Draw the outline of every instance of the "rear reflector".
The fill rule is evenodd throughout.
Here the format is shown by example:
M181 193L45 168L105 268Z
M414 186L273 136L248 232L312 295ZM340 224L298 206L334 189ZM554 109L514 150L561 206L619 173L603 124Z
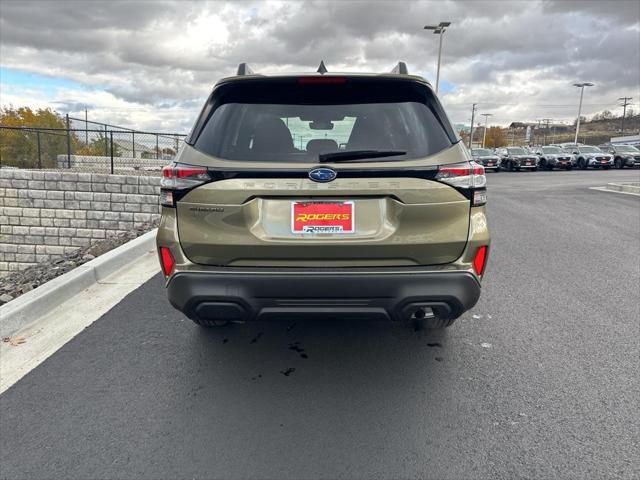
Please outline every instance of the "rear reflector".
M475 271L478 276L482 275L484 270L486 260L487 246L482 246L478 248L473 261L473 266Z
M347 81L346 77L326 76L320 77L299 77L298 82L300 84L343 84Z
M473 191L473 198L472 205L474 206L478 206L485 205L487 201L487 197L486 190L477 190Z
M167 247L161 247L159 248L162 270L164 275L168 277L173 271L175 263L174 259L170 251Z

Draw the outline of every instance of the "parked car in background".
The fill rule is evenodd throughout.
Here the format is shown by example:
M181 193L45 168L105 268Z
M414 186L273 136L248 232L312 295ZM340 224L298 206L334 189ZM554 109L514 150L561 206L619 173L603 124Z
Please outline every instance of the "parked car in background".
M568 170L571 170L575 164L575 157L558 146L543 146L536 152L540 159L538 165L540 169L549 170L553 170L553 168L560 168Z
M500 157L492 150L484 148L476 148L471 150L471 154L476 162L484 166L485 170L493 170L496 172L500 171Z
M501 158L501 162L500 164L501 168L510 171L519 171L523 169L530 170L537 170L538 166L538 157L535 155L530 153L523 147L506 147L497 149L497 153Z
M572 150L572 154L576 157L576 164L579 169L597 168L610 169L613 165L613 155L604 152L599 148L595 146L581 145Z
M608 144L599 147L605 152L614 156L614 166L619 169L626 167L640 166L640 151L637 147L630 145L619 145Z

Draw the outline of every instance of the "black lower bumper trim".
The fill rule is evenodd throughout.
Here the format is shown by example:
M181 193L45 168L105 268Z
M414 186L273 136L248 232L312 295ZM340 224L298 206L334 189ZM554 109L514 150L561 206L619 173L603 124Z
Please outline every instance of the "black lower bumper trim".
M325 317L334 315L346 318L362 318L403 320L414 304L417 308L430 307L438 318L456 318L476 304L480 294L480 285L474 276L466 272L422 272L418 271L402 272L328 272L308 271L240 272L235 269L203 272L178 272L169 281L167 287L168 298L173 306L191 318L202 319L240 321L271 319L300 315Z

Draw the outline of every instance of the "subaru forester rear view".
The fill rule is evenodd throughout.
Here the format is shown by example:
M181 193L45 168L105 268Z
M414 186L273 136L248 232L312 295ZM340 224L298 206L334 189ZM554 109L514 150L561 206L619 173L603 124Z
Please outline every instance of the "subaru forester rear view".
M390 74L330 74L321 69L313 74L258 75L242 63L236 76L220 80L213 89L176 161L162 170L162 218L156 241L170 303L201 326L212 326L235 322L307 317L403 321L418 318L433 328L447 326L478 301L490 243L485 211L486 183L483 167L475 163L453 129L430 85L423 78L409 75L403 62Z

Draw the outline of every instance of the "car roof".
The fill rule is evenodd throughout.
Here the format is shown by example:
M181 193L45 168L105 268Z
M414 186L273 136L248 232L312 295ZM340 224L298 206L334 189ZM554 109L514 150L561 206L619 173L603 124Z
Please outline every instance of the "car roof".
M241 63L238 68L236 75L225 77L217 81L216 85L233 82L238 82L262 80L267 80L271 79L276 80L295 79L303 77L310 78L335 77L335 76L359 79L393 79L419 82L431 87L431 84L422 76L409 74L405 62L398 62L391 72L382 73L378 72L329 72L322 61L317 71L313 72L290 72L258 73L254 71L245 63Z

